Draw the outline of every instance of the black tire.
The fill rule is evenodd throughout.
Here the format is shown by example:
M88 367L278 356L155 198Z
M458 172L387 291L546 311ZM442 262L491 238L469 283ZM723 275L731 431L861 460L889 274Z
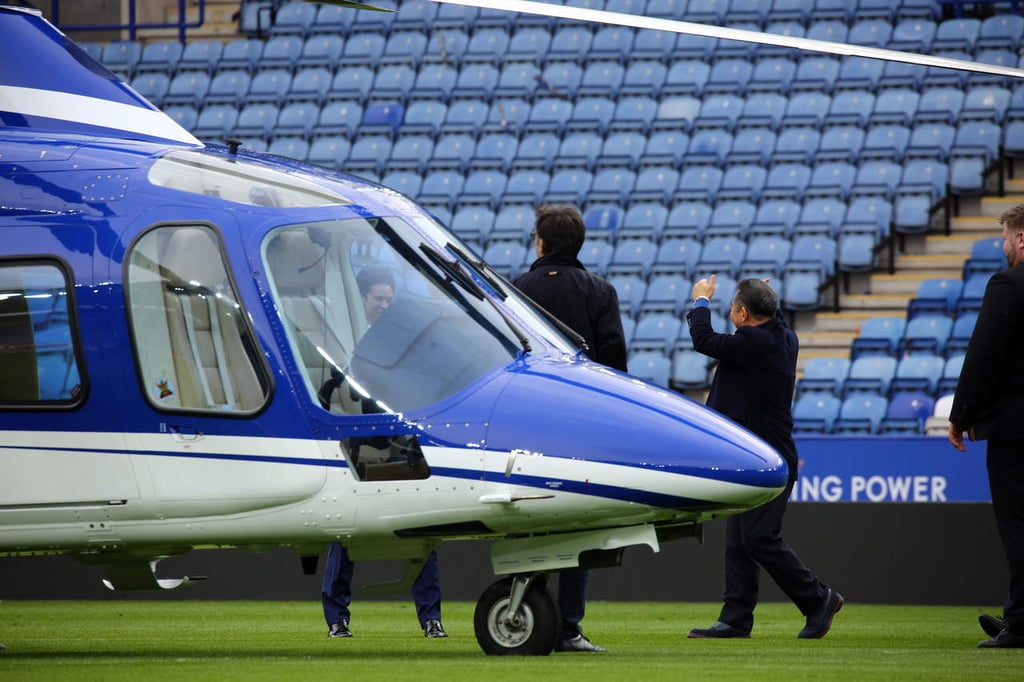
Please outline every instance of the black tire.
M549 655L555 646L559 627L559 617L557 607L547 590L544 579L535 581L530 587L521 604L519 617L513 626L500 622L508 608L512 579L508 578L495 583L488 587L478 601L474 616L474 627L477 640L482 650L488 655L519 655L540 656Z

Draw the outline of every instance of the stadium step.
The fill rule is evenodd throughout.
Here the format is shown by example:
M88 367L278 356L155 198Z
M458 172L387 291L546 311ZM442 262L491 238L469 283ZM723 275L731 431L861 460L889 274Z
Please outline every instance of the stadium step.
M962 251L955 253L934 253L903 255L897 257L896 266L899 271L905 271L909 274L923 272L947 272L946 276L959 277L964 263L965 255ZM966 247L969 253L969 244Z
M886 274L877 274L871 277L871 294L901 294L912 298L916 292L919 284L923 279L942 278L949 276L949 270L936 270L930 269L911 272L898 272L892 275ZM959 275L959 268L955 274Z

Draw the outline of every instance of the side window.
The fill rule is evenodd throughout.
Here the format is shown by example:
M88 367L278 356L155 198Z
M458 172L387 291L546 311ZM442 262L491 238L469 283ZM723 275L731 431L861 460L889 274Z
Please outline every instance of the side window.
M76 350L78 340L72 329L68 300L69 284L63 270L52 262L19 262L0 264L0 378L0 405L69 405L81 401L83 391Z
M157 408L170 410L210 410L250 413L263 406L269 394L269 376L224 263L218 239L213 230L200 226L158 227L146 233L132 246L127 258L126 293L137 363L147 399Z

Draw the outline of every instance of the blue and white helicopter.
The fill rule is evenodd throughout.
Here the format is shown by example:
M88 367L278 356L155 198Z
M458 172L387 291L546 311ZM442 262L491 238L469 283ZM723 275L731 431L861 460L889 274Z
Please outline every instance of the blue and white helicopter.
M354 559L408 559L407 581L438 542L491 538L492 566L499 579L479 599L475 619L476 638L487 654L548 654L557 637L557 611L539 576L562 567L615 563L623 548L700 534L700 523L764 503L784 490L788 469L777 453L749 432L682 396L588 361L574 338L481 261L427 211L388 188L324 169L238 148L203 144L128 87L34 11L0 6L0 484L0 555L67 554L104 568L111 589L171 589L191 579L156 577L160 559L205 548L291 549L310 558L340 540ZM370 326L357 285L359 271L384 268L396 282L394 304Z

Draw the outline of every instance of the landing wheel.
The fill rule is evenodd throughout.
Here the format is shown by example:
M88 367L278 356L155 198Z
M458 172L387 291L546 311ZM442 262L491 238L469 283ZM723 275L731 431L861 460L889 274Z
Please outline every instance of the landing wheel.
M544 579L529 582L516 610L512 611L514 588L520 580L519 589L527 579L523 577L502 580L493 584L481 595L475 610L474 625L477 641L487 655L549 655L555 646L559 625L558 609L547 590Z

